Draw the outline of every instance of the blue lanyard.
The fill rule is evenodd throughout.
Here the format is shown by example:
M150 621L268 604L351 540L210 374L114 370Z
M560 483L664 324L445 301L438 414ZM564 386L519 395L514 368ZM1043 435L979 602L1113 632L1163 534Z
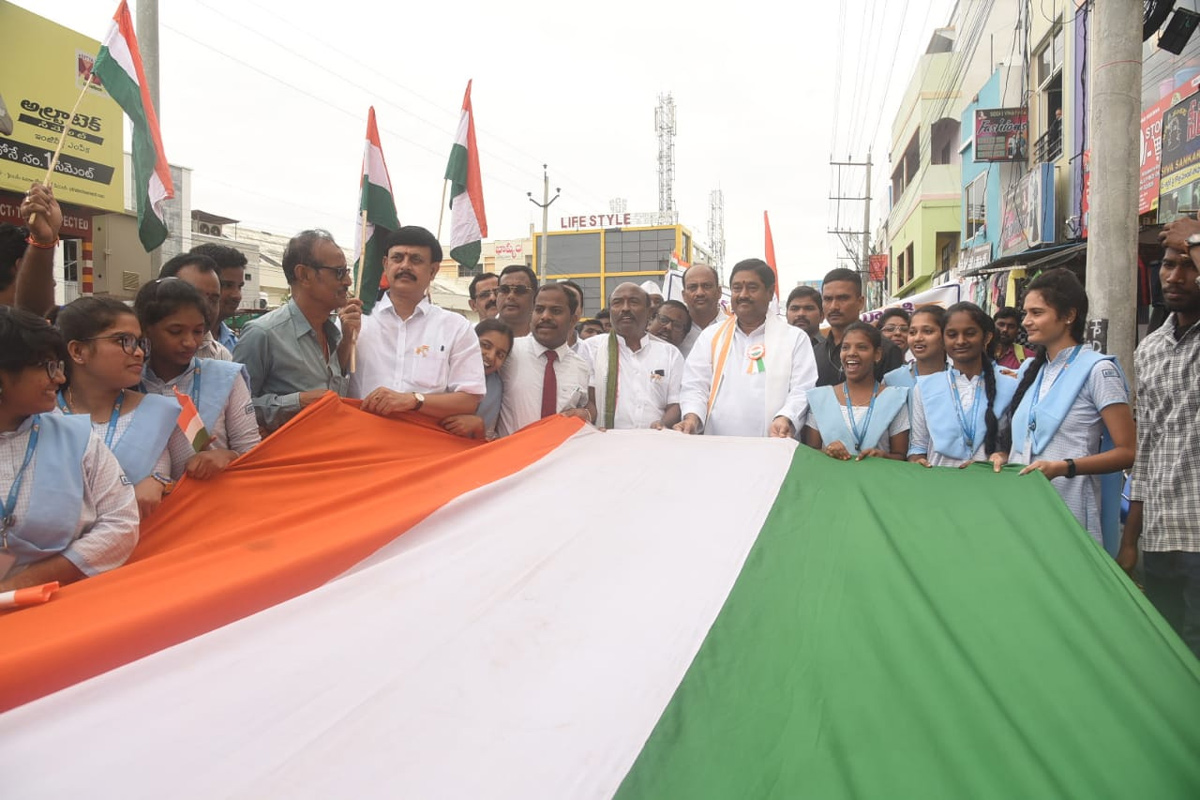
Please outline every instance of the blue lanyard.
M16 475L8 493L6 503L0 505L0 545L5 551L8 547L7 540L8 530L16 525L15 511L17 500L24 476L30 464L38 442L40 427L39 416L35 416L22 465Z
M862 451L863 442L867 434L880 384L876 380L868 408L861 430L857 424L851 399L848 381L843 385L845 405L848 413L850 426L857 450Z
M1040 400L1040 392L1043 378L1048 370L1049 365L1047 364L1040 369L1034 386L1030 407L1028 429L1031 433L1036 430L1036 410ZM1071 365L1082 349L1083 345L1081 344L1074 347L1071 354L1068 358L1063 370L1067 369ZM1055 380L1047 391L1052 391L1057 379L1057 375Z
M975 449L975 436L977 428L978 412L980 401L980 392L983 387L982 375L980 381L976 384L974 398L968 423L968 416L963 406L953 374L954 370L949 368L946 372L952 398L954 403L963 437L968 450L973 453Z
M126 390L122 389L119 393L114 405L106 431L104 442L106 447L111 451L116 428L120 417ZM62 389L58 393L58 403L60 408L64 414L69 414L73 413L65 401Z

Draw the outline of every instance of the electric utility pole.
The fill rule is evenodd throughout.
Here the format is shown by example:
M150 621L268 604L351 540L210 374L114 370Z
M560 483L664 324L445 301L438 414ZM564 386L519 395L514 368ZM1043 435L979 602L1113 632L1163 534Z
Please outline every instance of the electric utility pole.
M548 240L548 210L551 204L560 196L561 188L555 187L555 197L550 198L549 191L548 167L544 163L544 187L543 202L539 202L533 199L532 192L527 192L530 202L541 208L543 213L542 234L542 240L541 245L538 249L539 259L539 267L538 271L539 281L544 280L547 262Z

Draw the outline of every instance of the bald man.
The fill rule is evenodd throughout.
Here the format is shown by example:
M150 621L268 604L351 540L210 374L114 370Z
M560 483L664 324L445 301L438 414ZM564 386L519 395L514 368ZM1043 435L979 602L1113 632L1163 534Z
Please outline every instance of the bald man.
M631 282L624 282L614 289L608 305L613 327L608 335L592 337L588 350L592 364L592 375L589 392L589 409L597 427L608 429L671 428L680 418L679 398L684 367L683 358L676 347L646 333L652 306L651 297L646 290Z
M720 323L729 316L721 309L722 289L719 277L715 269L709 265L697 263L690 266L684 273L683 299L691 315L692 326L680 348L686 359L704 329Z

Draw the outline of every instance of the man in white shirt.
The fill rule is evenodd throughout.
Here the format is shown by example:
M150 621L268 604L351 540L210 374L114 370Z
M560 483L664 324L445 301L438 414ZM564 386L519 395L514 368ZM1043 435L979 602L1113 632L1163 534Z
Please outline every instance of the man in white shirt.
M684 360L676 347L646 333L651 301L647 291L633 283L625 282L615 288L609 302L613 324L613 333L593 338L598 344L588 349L592 362L589 410L598 426L606 429L669 428L680 420L679 399ZM613 347L618 348L615 360L612 351Z
M729 316L721 309L722 289L716 270L707 264L696 263L690 266L684 272L683 300L689 311L693 324L680 347L684 357L688 357L703 330L710 326L718 324Z
M587 408L590 367L588 362L572 350L567 342L574 311L575 296L559 284L551 283L542 286L535 296L532 309L532 334L516 339L500 373L504 385L498 431L501 436L513 433L524 427L556 413L580 417L590 422L594 419Z
M769 311L775 283L774 271L761 259L747 259L734 266L729 280L735 316L702 332L686 362L681 397L682 420L674 429L690 434L791 437L802 428L807 408L806 392L816 384L817 370L809 337Z
M479 343L467 319L433 305L427 296L428 287L439 269L442 256L441 246L430 231L417 226L404 226L389 237L383 269L389 290L363 321L357 344L356 370L350 377L350 397L360 398L365 411L383 416L414 410L438 420L453 415L474 414L486 389Z

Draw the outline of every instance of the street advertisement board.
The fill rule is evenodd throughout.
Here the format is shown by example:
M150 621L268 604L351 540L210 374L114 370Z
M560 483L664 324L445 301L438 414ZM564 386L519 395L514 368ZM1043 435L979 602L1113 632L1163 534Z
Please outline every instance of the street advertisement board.
M1055 240L1055 223L1054 168L1052 164L1045 163L1037 165L1005 192L1002 209L1000 247L1001 255L1012 255Z
M1024 107L1018 108L977 109L975 116L975 130L974 161L978 163L983 162L1026 162L1028 152L1028 109Z
M25 193L32 182L43 182L68 118L89 77L100 43L6 2L0 1L0 50L6 64L34 66L0 70L0 188ZM124 210L123 171L124 120L120 108L94 80L76 113L51 183L58 200L87 207L120 212Z
M1193 94L1174 105L1163 115L1161 141L1161 169L1159 187L1159 222L1169 222L1178 216L1194 214L1200 206L1200 95Z

